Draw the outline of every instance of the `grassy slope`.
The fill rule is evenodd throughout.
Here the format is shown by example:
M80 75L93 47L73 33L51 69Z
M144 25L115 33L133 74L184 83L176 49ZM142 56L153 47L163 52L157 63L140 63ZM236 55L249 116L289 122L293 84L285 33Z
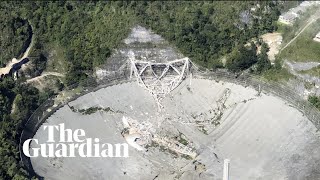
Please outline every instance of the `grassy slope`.
M306 28L304 32L299 35L295 41L294 41L285 49L279 55L281 59L286 59L292 61L298 61L302 62L313 61L320 61L320 43L313 41L313 39L320 30L320 20L316 20L318 21L313 22L310 26ZM320 6L316 6L309 8L307 12L306 12L295 22L293 26L287 26L280 23L278 25L278 32L282 33L283 39L282 46L284 46L291 40L308 24L315 13L319 10Z
M320 77L320 66L316 66L318 67L315 67L311 69L303 71L300 71L300 73L304 74L308 74L313 76Z
M278 70L278 69L273 68L271 69L270 69L264 72L263 73L261 77L262 77L261 79L263 80L277 82L283 81L284 82L289 80L290 79L294 77L289 71L288 73L288 70L284 68Z
M281 52L281 57L284 59L289 59L287 60L306 62L311 61L315 61L320 62L320 43L313 40L315 36L320 30L320 21L318 20L311 25L291 44L286 49Z
M309 61L320 61L320 44L312 40L320 30L320 21L317 21L312 24L293 42L285 49L278 55L278 59L282 60L282 61L286 59L289 60L304 62ZM278 22L278 32L282 33L283 39L282 46L285 46L290 40L294 38L296 34L308 24L310 16L316 12L317 8L311 8L297 20L293 26L288 26ZM286 81L294 77L287 69L283 68L278 70L272 69L267 71L262 74L262 79L269 81ZM300 71L303 73L313 75L319 74L316 68L306 71Z
M53 44L48 44L48 49L47 47L49 53L48 58L47 66L45 70L51 72L49 71L58 72L63 74L66 72L66 68L67 64L64 49L57 43L51 43Z

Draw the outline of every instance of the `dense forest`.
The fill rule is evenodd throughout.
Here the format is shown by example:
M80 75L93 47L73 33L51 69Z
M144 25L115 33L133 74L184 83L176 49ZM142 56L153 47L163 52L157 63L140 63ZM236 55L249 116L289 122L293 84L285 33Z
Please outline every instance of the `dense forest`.
M18 17L29 20L33 28L35 39L34 46L31 53L33 67L38 68L34 71L27 71L26 74L32 77L39 75L45 67L44 60L49 54L47 47L53 44L57 44L63 49L64 55L62 58L66 60L67 64L67 73L66 84L68 85L83 81L90 75L95 67L102 64L111 53L112 49L118 46L122 39L126 37L130 30L134 22L133 14L126 7L118 6L116 2L105 3L103 2L78 2L73 1L69 2L25 2L21 3L13 2L8 2L10 7L15 6L15 10L9 9L4 9Z
M6 13L5 11L0 11L0 17L7 17L5 18L1 18L0 21L1 26L0 27L0 68L6 66L4 65L14 57L18 58L19 55L25 50L27 45L29 44L30 37L30 27L27 21L21 18L16 16L16 17ZM0 3L0 9L4 8L2 3Z
M18 81L14 81L11 77L7 77L0 81L0 144L0 179L24 179L29 176L26 171L22 169L20 159L18 147L19 141L22 125L35 109L50 96L47 92L40 93L37 89L31 86L25 85Z
M220 57L231 52L234 47L243 45L249 40L267 32L271 32L277 29L276 22L280 13L281 6L277 3L268 1L258 2L245 2L220 1L215 3L207 2L176 2L164 3L160 2L138 3L133 3L135 13L143 24L158 33L177 46L182 53L189 57L195 62L203 66L210 68L221 67Z
M25 1L21 2L5 1L0 4L0 66L3 66L14 57L21 56L30 40L31 32L34 36L34 43L30 56L32 68L23 73L31 77L38 76L46 67L48 57L50 53L48 48L55 44L63 51L61 58L66 62L66 72L65 85L69 86L79 83L86 83L93 74L96 67L104 63L115 48L119 46L134 25L139 24L150 28L176 46L179 50L198 64L211 69L224 66L220 58L227 57L226 67L233 72L249 69L254 73L259 73L271 67L270 63L266 54L268 48L263 42L260 54L257 53L256 43L246 46L250 40L264 33L273 31L277 29L276 21L283 6L280 2L267 1L235 2L165 2L105 2L101 1L91 2L61 1L57 2L37 1ZM36 89L23 83L23 78L15 82L10 76L0 80L0 179L23 179L29 176L19 161L18 142L23 124L30 115L51 93L45 92L40 92Z

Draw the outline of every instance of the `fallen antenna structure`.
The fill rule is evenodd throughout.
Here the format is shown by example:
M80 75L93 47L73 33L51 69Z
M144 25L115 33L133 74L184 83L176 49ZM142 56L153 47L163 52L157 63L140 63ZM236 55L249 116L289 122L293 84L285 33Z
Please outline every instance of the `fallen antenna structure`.
M136 77L138 84L148 90L152 95L155 99L160 110L163 106L161 104L161 100L169 93L177 87L186 77L189 73L191 61L187 58L184 58L162 63L155 62L152 60L150 61L136 60L133 54L134 53L130 53L129 60L131 65L130 72L130 79L133 75Z

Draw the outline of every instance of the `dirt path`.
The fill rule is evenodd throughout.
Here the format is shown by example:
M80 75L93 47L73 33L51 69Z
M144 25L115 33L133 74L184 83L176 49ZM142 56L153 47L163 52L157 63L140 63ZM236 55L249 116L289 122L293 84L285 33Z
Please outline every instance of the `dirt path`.
M36 81L37 81L42 78L50 75L61 77L64 77L64 75L60 73L56 72L44 72L46 73L42 73L41 75L31 79L29 79L25 82L30 83Z

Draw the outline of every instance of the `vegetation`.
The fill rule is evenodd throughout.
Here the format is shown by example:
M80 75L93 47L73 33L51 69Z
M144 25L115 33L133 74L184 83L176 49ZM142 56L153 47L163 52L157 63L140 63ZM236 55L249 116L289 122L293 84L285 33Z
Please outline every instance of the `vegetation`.
M277 21L280 10L276 3L264 1L259 3L259 9L256 2L170 2L166 3L158 2L131 3L130 5L134 8L136 14L141 22L145 25L152 28L155 32L161 35L178 47L181 52L200 65L210 68L223 67L219 59L224 55L231 52L234 47L241 47L241 44L245 44L249 40L262 34L267 32L271 32L277 29ZM251 11L250 8L255 8L255 11Z
M1 8L0 15L0 25L1 23L0 30L0 50L1 48L0 55L0 68L5 66L5 64L15 57L16 58L25 50L27 45L28 45L28 41L31 36L29 33L29 29L30 29L28 21L19 17L15 14L15 11L10 11L13 9L8 7L6 3L0 3L0 10ZM2 11L2 9L7 9L7 11Z
M319 97L312 95L308 97L308 101L312 104L317 108L320 110L320 97Z
M1 51L0 58L0 63L4 64L8 60L21 54L21 50L27 43L28 36L31 32L31 27L28 23L30 22L33 28L35 39L31 54L32 67L25 74L32 77L39 75L46 67L46 60L55 47L59 47L59 54L65 54L59 57L65 62L66 70L66 84L69 85L83 81L92 74L94 67L100 65L105 62L106 58L109 57L113 49L118 46L123 39L127 36L132 26L135 22L135 18L131 10L117 2L58 2L37 1L33 2L5 2L1 3L1 24L5 25L1 29L1 47L5 51ZM11 17L7 18L8 13ZM49 50L48 47L54 47Z
M312 68L308 70L304 70L300 71L299 72L303 74L308 74L312 76L319 77L320 77L320 66L319 66Z
M45 69L49 72L58 72L62 74L66 73L67 69L67 62L64 51L64 48L59 45L60 44L56 42L54 43L50 43L43 48L46 49L49 53L48 58L47 65Z
M270 69L262 73L262 79L265 80L273 82L284 81L288 81L289 79L294 77L287 69L283 68L277 68L274 66L273 65Z
M82 2L37 2L33 3L29 3L23 4L35 10L27 12L27 16L34 24L37 41L40 45L48 46L53 43L59 44L63 49L65 62L67 63L67 67L66 84L69 85L83 81L92 74L94 67L102 64L111 53L112 49L118 46L121 40L125 38L129 32L134 22L133 16L127 8L122 6L118 6L116 2L92 2L88 3ZM42 46L38 49L45 54L49 53Z
M269 59L267 54L269 50L269 48L267 44L266 43L262 43L260 53L257 57L257 64L256 71L259 75L260 74L265 71L270 69L271 67L271 63Z
M283 37L283 45L287 44L290 40L294 38L296 34L300 31L310 22L309 20L311 16L312 15L316 12L317 8L318 7L311 7L305 12L294 22L293 26L289 26L281 23L278 23L278 29L277 31L281 33Z
M109 107L105 108L99 107L92 107L85 109L76 109L72 106L71 105L71 110L74 112L78 112L84 115L88 115L98 112L96 111L101 111L113 113L123 113L122 111L116 110L116 111L112 109Z
M250 48L248 48L243 45L241 45L237 47L232 51L227 60L226 67L230 70L234 72L241 71L247 69L257 62L257 49L255 44L253 43L251 43Z
M26 171L23 170L19 162L20 160L18 147L21 130L23 123L46 97L42 98L40 97L43 96L36 88L23 84L19 82L14 82L12 78L4 78L0 83L0 150L0 179L27 179L28 175Z
M273 81L273 82L282 81L288 81L289 79L294 77L287 69L282 67L282 63L284 63L278 58L280 57L276 57L274 64L271 68L263 72L261 75L262 80Z
M291 44L278 55L278 59L294 61L300 61L304 62L311 61L320 61L319 56L320 58L320 43L314 41L313 39L320 30L319 26L320 20L318 20L312 24L307 28L306 28L304 32L300 34L298 38L294 40ZM283 39L282 43L284 47L287 43L291 40L310 22L310 17L315 14L319 7L311 7L297 19L295 23L291 26L284 25L279 23L278 26L278 31L282 33ZM264 72L264 77L269 80L275 80L277 81L281 79L286 80L293 77L288 71L289 70L284 69L280 71L273 69L265 73ZM315 76L319 76L319 71L318 73L317 68L312 68L314 69L303 71L298 72L300 73L309 74Z
M265 71L269 70L271 67L271 63L269 59L267 54L269 50L268 44L264 43L263 42L261 46L260 44L260 52L257 51L257 46L255 43L251 42L250 46L246 47L243 45L236 47L230 55L228 56L226 64L226 68L230 70L230 71L237 72L245 70L249 68L250 68L250 72L252 72L256 74L260 74Z
M267 32L271 32L277 29L277 21L281 6L276 2L257 2L170 2L164 3L158 2L49 2L35 1L37 2L4 2L3 13L14 12L13 14L21 19L27 19L31 24L34 30L35 44L31 54L33 58L33 68L37 68L35 72L29 70L26 74L32 77L40 74L46 67L45 61L56 46L60 54L59 58L66 64L66 77L65 82L67 86L84 81L91 76L95 67L102 64L110 55L113 49L119 45L129 32L131 27L138 22L153 29L157 33L161 35L177 46L184 54L199 64L209 68L222 67L221 57L230 52L241 44L245 44L250 39Z
M175 137L178 141L180 143L186 146L189 144L188 140L186 140L186 138L184 134L180 132L179 131L179 136Z
M320 19L319 19L311 25L293 42L285 49L281 52L281 58L283 58L295 61L315 61L320 62L320 43L313 40L313 39L320 30Z
M231 54L230 54L228 59L227 60L226 67L230 70L234 72L242 71L249 68L250 67L257 62L256 47L254 43L251 43L250 48L248 48L243 45L241 45L235 48Z

